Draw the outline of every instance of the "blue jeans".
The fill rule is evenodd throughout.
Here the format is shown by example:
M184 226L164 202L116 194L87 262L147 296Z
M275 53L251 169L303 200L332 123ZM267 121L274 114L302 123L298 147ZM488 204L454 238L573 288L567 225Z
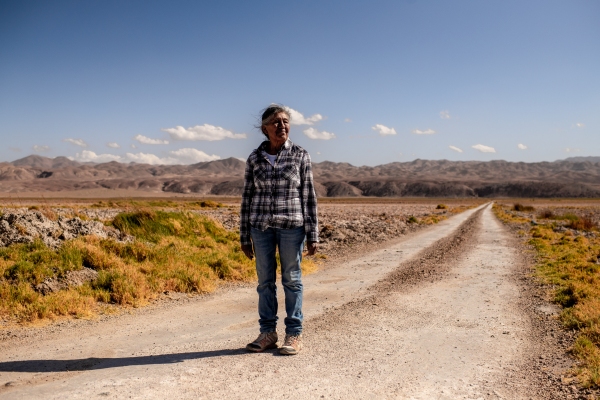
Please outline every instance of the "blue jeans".
M301 265L303 245L305 237L304 227L289 229L269 228L264 231L251 227L251 234L256 260L256 267L258 278L257 291L259 295L258 309L259 315L260 332L270 332L276 330L278 304L276 294L276 248L279 248L282 276L282 283L285 295L285 305L287 316L284 320L286 327L285 334L296 335L302 333L302 324L303 318L302 309L303 287L301 279Z

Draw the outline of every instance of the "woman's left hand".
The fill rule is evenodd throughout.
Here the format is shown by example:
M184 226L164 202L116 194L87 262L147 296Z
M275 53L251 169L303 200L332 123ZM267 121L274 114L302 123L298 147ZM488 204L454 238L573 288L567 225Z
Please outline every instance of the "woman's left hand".
M307 244L307 251L308 251L307 255L311 256L315 254L317 250L318 244L317 242L312 242L308 241Z

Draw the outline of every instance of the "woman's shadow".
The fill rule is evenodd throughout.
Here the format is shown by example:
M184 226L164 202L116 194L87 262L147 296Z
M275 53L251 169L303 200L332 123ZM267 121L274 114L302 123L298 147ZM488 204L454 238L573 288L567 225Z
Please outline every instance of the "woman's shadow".
M182 353L131 357L111 358L91 358L64 360L34 360L12 361L0 362L0 372L50 372L83 371L130 366L179 363L188 360L228 356L239 356L249 353L245 348L239 348L237 349L228 349ZM275 348L274 355L279 355Z

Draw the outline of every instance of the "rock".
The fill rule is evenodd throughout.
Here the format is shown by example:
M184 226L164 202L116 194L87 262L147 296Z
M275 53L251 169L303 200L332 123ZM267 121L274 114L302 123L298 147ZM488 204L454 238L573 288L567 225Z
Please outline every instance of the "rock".
M105 227L100 221L84 221L77 217L73 218L68 218L64 216L59 216L57 222L46 217L40 212L36 210L28 210L19 209L5 211L0 217L0 246L7 246L14 243L31 243L37 238L41 239L47 246L55 249L60 247L63 241L86 235L94 235L103 238L113 238L119 241L131 241L132 238L113 228Z
M99 274L95 270L84 267L81 270L69 271L65 274L65 277L59 278L55 277L46 279L43 283L36 285L35 290L45 295L72 287L80 286L87 282L95 280Z

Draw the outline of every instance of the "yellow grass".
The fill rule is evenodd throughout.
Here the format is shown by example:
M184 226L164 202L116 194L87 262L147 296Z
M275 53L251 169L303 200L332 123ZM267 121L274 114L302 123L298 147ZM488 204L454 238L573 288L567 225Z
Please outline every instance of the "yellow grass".
M598 259L600 255L600 237L587 238L582 235L575 236L571 231L555 232L554 228L558 225L561 215L554 219L538 220L539 225L531 227L527 232L523 232L529 243L535 247L538 256L537 273L539 277L556 288L553 293L554 301L562 306L561 320L566 328L577 330L578 334L573 349L573 354L581 361L575 372L583 386L600 386L600 267ZM530 220L518 216L505 206L494 205L495 214L504 222L510 224L521 224ZM592 230L597 232L597 228L591 228Z

